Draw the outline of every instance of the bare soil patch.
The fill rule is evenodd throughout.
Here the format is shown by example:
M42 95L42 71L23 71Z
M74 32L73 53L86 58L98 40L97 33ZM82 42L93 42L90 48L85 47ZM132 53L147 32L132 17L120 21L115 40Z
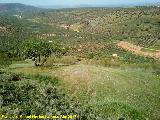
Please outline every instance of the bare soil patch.
M160 60L160 52L159 51L157 52L152 53L148 52L141 51L142 48L144 48L136 45L134 45L128 42L122 41L121 41L118 43L117 44L118 47L126 50L135 53L133 54L141 55L146 57L150 57Z

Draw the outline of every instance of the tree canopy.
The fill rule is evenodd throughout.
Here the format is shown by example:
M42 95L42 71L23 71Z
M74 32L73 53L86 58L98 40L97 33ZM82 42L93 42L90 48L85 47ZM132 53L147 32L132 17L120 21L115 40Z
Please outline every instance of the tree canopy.
M23 41L22 45L21 45L19 50L20 54L26 58L32 59L35 63L35 66L43 65L46 61L49 56L51 56L51 54L58 56L63 54L64 52L64 47L63 49L60 45L56 44L41 40L28 40L24 42Z

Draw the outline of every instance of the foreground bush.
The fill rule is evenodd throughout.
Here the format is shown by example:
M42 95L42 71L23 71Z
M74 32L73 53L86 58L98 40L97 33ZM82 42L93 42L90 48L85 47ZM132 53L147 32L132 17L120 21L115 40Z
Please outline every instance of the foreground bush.
M92 119L90 120L96 119L96 117L92 109L86 107L82 107L79 103L67 96L63 90L59 87L57 83L58 83L56 78L54 79L44 76L36 75L38 76L31 77L27 77L15 75L11 75L2 73L0 76L0 114L3 115L75 115L75 114L80 116L82 120L83 118L84 120L88 119Z

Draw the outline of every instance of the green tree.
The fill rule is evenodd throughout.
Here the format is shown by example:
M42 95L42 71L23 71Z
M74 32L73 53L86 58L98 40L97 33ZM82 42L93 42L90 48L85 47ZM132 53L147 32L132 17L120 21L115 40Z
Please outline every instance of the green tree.
M26 58L32 59L35 63L35 66L40 66L44 64L49 56L51 56L51 54L55 54L57 57L57 55L59 56L63 54L65 52L63 52L64 50L59 46L61 45L58 45L44 41L40 40L29 40L24 42L23 42L21 46L20 47L19 51L21 55L22 55Z

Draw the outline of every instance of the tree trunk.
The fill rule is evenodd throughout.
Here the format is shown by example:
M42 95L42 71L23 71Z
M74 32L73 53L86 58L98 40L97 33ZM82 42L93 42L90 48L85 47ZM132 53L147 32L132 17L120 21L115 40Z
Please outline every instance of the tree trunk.
M38 59L40 64L41 61L41 58L39 53L38 57L39 56L38 58L40 59Z
M35 61L35 66L37 67L38 66L37 61L36 59Z
M42 67L44 64L47 60L47 58L45 57L41 65Z

